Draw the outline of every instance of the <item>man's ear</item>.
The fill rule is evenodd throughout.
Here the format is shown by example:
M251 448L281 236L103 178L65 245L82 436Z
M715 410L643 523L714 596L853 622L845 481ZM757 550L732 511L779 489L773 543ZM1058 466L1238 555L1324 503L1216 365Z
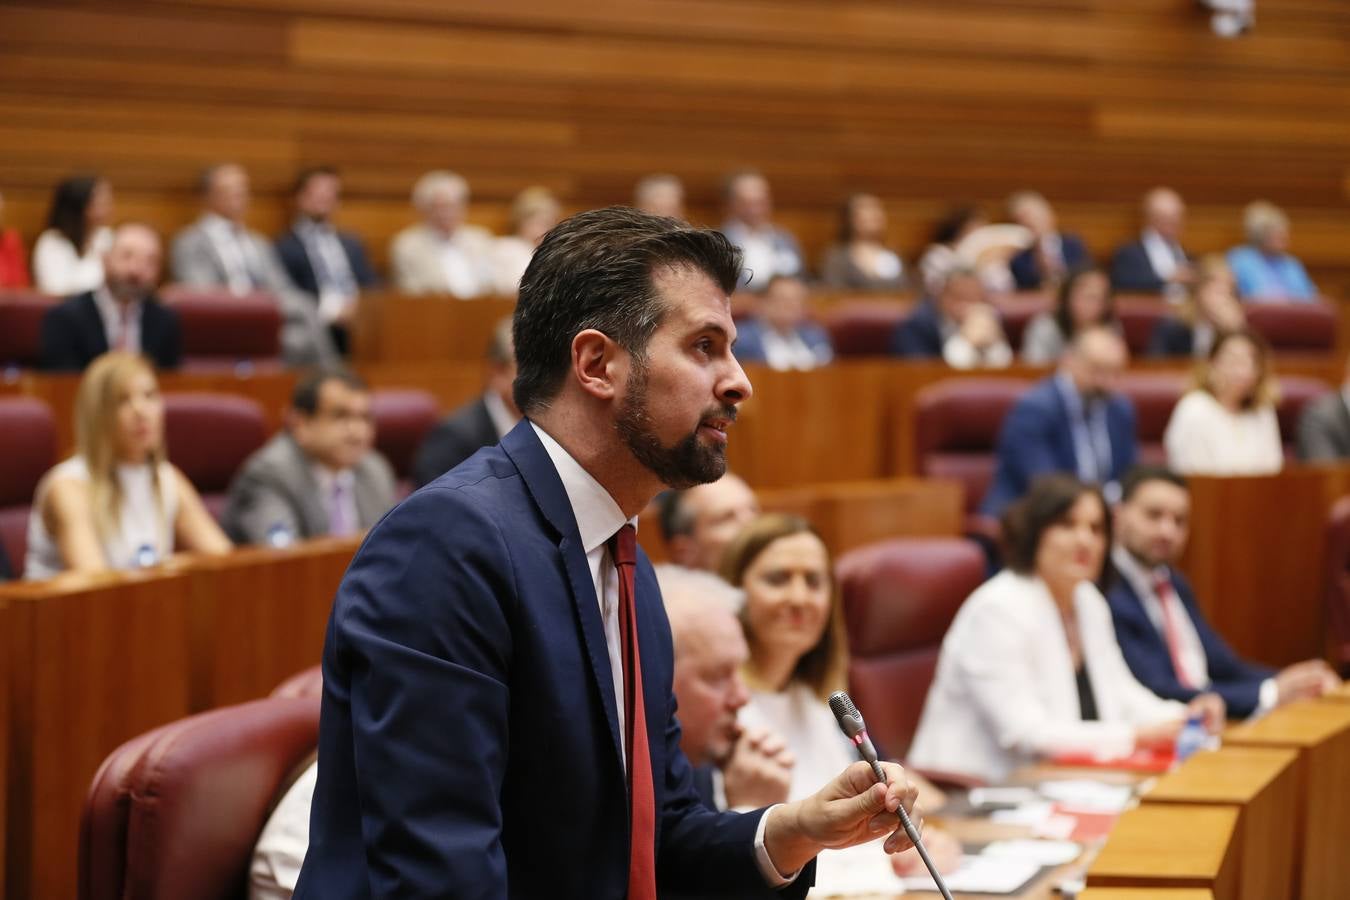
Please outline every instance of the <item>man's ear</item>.
M571 359L573 374L583 391L599 399L612 400L616 393L616 364L620 351L619 347L610 337L594 329L580 331L574 338L571 347Z

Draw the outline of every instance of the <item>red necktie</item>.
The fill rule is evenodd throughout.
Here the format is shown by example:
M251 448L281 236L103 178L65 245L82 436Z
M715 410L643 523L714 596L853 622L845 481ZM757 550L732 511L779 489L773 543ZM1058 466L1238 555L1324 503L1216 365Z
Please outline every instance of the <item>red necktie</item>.
M1177 607L1178 602L1169 577L1165 574L1155 577L1154 589L1162 608L1164 627L1164 635L1177 679L1182 687L1189 689L1194 688L1182 664L1180 636Z
M627 899L632 900L657 900L654 851L655 815L654 791L645 715L635 601L636 540L634 526L625 524L609 542L609 549L619 574L619 627L624 676L627 775L629 784L630 803L631 849Z

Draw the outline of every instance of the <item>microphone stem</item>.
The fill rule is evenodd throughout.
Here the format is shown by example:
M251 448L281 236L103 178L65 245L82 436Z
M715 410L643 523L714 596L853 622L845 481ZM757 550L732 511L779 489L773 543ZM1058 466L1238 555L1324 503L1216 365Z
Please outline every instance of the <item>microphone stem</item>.
M930 873L936 886L944 900L954 900L951 895L923 843L917 830L910 819L904 808L900 806L896 810L898 818L904 831L911 841L922 861ZM878 782L884 784L889 783L878 760L872 759L869 761Z

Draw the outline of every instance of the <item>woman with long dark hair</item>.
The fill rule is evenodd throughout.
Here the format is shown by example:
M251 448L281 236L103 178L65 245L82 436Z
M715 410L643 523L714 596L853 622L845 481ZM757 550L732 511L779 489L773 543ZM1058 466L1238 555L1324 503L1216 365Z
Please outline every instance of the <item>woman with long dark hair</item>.
M113 206L112 188L106 180L96 175L82 175L64 179L55 187L45 229L35 244L33 258L33 275L36 287L44 293L59 296L75 295L98 289L104 284L103 256L112 244L111 222Z

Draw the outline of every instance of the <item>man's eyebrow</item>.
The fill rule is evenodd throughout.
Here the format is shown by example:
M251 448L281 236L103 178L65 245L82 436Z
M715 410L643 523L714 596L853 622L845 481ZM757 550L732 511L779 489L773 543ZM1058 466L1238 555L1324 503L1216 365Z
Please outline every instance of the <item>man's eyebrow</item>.
M711 332L718 334L725 339L729 339L730 344L734 347L736 343L737 338L731 338L727 328L717 321L710 320L705 322L695 330L694 334L701 334Z

